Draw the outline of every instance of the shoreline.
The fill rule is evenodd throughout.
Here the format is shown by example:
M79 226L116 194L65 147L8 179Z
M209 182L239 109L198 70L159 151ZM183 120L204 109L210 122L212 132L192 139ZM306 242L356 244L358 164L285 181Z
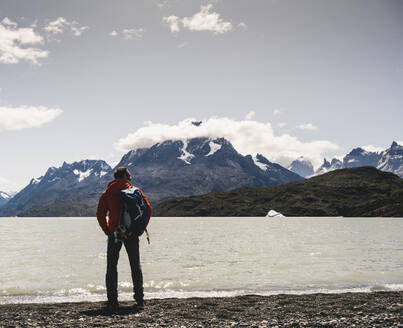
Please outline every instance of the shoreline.
M283 294L267 296L250 295L230 297L183 298L147 299L145 309L141 311L133 307L134 301L126 301L120 302L120 313L116 315L109 315L104 308L105 302L40 303L20 304L6 304L0 305L0 327L30 326L51 327L111 327L182 327L333 327L403 327L403 291L381 291L368 293L310 294L297 295L291 294Z

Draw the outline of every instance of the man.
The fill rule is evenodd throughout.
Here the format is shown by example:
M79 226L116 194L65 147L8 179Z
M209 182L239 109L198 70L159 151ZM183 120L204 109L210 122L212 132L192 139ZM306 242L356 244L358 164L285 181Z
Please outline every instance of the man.
M128 255L131 269L134 297L139 308L144 308L143 279L140 262L139 247L139 236L133 235L123 241L115 241L114 233L119 223L120 213L120 191L131 187L130 181L131 176L127 168L123 167L118 167L114 172L114 180L110 182L100 198L97 211L97 219L100 226L104 232L108 237L107 252L107 261L106 284L108 302L107 303L108 310L112 313L117 313L119 308L117 288L118 277L117 266L119 257L119 253L123 243ZM151 207L143 193L141 193L146 203L148 215L151 216ZM108 219L105 218L108 212Z

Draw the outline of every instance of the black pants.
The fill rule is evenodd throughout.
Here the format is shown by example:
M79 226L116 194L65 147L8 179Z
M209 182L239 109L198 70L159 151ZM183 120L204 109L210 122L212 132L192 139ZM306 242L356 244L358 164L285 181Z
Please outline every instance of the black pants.
M136 301L143 300L143 277L140 263L139 244L139 239L137 236L129 238L123 242L115 242L114 236L108 236L107 255L107 266L106 281L107 297L109 302L116 302L118 297L117 290L118 275L117 268L119 253L123 243L129 258L133 285L134 298Z

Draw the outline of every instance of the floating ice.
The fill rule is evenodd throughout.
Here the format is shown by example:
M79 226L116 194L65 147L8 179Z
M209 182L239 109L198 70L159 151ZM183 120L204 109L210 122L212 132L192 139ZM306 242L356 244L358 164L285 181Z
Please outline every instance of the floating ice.
M267 214L266 217L284 217L284 215L274 210L270 210Z

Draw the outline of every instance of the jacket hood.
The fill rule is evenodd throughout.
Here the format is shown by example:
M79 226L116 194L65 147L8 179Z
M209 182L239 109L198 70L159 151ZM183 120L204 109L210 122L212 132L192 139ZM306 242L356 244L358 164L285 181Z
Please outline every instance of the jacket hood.
M131 187L131 185L128 181L121 179L116 179L112 181L111 181L108 185L105 192L108 193L119 193L121 190L126 189Z

